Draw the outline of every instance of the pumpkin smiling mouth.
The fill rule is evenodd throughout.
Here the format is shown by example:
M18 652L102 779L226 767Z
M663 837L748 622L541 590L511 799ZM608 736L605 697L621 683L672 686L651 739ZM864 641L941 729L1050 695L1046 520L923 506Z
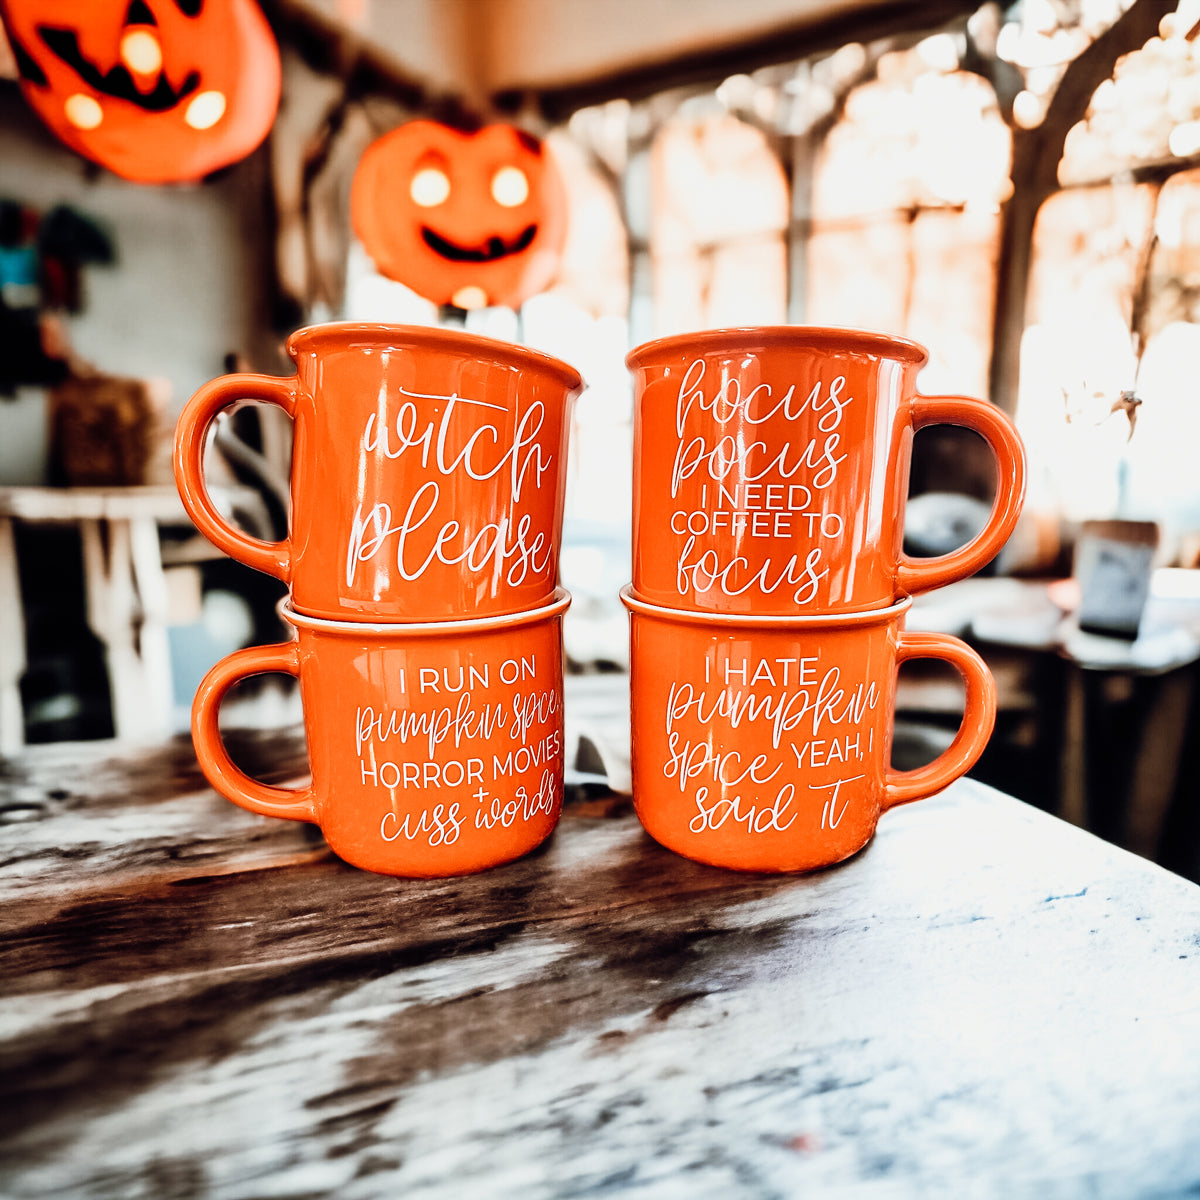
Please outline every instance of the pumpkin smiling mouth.
M104 73L84 56L79 46L76 31L46 26L39 26L37 32L45 46L97 94L128 102L147 112L160 113L173 108L198 88L200 81L199 72L191 71L178 90L173 88L161 70L152 90L142 94L135 85L131 73L122 63Z
M486 263L523 252L530 246L537 234L537 224L530 224L518 235L508 243L498 236L491 236L483 245L467 247L452 242L438 234L427 226L421 226L422 238L429 247L442 257L453 262L470 263Z

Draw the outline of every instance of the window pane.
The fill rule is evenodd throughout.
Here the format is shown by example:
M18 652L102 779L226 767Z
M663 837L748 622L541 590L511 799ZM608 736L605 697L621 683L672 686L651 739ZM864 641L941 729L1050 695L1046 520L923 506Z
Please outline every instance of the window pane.
M1125 462L1129 431L1128 419L1111 409L1123 390L1134 388L1136 363L1130 324L1139 251L1153 213L1154 191L1146 184L1076 190L1054 196L1042 206L1035 232L1026 329L1023 339L1018 420L1026 439L1036 486L1030 499L1078 520L1115 514L1128 481Z
M808 261L810 289L805 313L811 322L866 327L910 335L930 348L931 361L921 380L924 388L986 394L999 229L998 204L1007 195L1010 140L990 85L975 75L945 68L927 47L882 56L877 78L850 92L841 119L830 132L818 156L813 188L813 228Z
M788 190L782 167L762 132L727 113L719 112L693 119L679 118L670 122L656 135L651 154L652 197L651 250L653 261L654 332L658 335L730 324L780 323L786 316L786 255L784 235L788 221Z

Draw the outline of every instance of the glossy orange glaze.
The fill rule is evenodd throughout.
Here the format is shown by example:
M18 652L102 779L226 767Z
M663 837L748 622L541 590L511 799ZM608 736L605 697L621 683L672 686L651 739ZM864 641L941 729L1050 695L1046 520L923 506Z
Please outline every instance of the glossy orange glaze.
M318 823L332 849L348 863L383 874L417 877L448 876L478 871L523 855L552 833L561 811L563 788L563 721L561 620L570 598L560 590L551 604L530 612L482 620L400 625L320 621L280 608L297 629L297 641L240 650L214 666L200 686L193 706L193 742L204 775L222 795L252 812ZM312 778L308 788L284 789L251 780L232 763L219 735L218 715L222 697L237 680L270 670L299 676Z
M426 621L517 612L546 602L555 589L565 490L570 408L583 385L577 370L537 351L456 331L400 326L333 324L299 331L288 342L298 373L289 379L246 374L221 377L197 391L176 426L175 474L185 506L201 532L232 557L289 582L297 611L334 620ZM218 413L244 398L275 402L294 418L291 536L281 543L265 543L234 529L212 503L204 482L202 461L208 427Z
M744 614L834 613L886 607L900 597L969 576L995 556L1015 527L1024 497L1025 461L1018 435L1005 414L979 399L918 396L915 377L928 356L923 348L904 339L850 330L798 326L718 330L671 337L638 347L626 359L635 381L633 585L642 598L671 607ZM985 437L997 458L999 485L988 526L964 548L943 557L912 560L901 554L912 436L920 427L940 423L966 426Z
M996 687L983 661L965 643L947 635L903 631L907 600L889 608L827 618L762 619L667 610L641 601L627 587L622 593L631 618L632 775L635 810L645 828L661 844L689 858L719 866L751 871L798 872L833 864L859 851L871 838L882 810L937 792L967 771L980 755L994 726ZM964 718L952 745L932 763L915 771L897 772L890 765L896 670L902 660L927 657L947 660L961 673L967 687Z

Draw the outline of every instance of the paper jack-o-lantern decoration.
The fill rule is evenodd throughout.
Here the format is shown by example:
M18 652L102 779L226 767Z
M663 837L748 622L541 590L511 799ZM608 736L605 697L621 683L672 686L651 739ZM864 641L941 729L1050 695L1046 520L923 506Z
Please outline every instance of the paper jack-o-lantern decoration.
M508 125L492 125L467 133L434 122L418 120L402 125L368 146L353 179L351 214L355 231L380 272L435 303L470 308L501 305L517 308L525 299L545 289L555 276L566 235L566 194L561 178L540 140Z
M254 0L0 0L0 10L17 60L23 95L49 128L72 149L128 179L145 183L193 181L245 157L262 142L273 122L279 103L281 80L280 53L270 28Z

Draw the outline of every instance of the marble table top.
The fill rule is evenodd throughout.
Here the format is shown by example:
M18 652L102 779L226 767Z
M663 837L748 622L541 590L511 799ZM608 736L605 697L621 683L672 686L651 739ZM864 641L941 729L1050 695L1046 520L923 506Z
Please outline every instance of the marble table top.
M472 878L415 882L374 876L339 863L312 827L247 815L206 788L185 741L145 751L100 744L33 748L0 765L0 1189L4 1197L236 1198L685 1197L1111 1197L1195 1195L1200 1186L1200 887L971 780L883 817L876 840L851 862L805 878L740 875L692 864L658 847L642 833L626 799L590 786L576 792L551 843L527 859ZM304 765L298 737L261 735L238 742L238 753L261 777L288 778Z

